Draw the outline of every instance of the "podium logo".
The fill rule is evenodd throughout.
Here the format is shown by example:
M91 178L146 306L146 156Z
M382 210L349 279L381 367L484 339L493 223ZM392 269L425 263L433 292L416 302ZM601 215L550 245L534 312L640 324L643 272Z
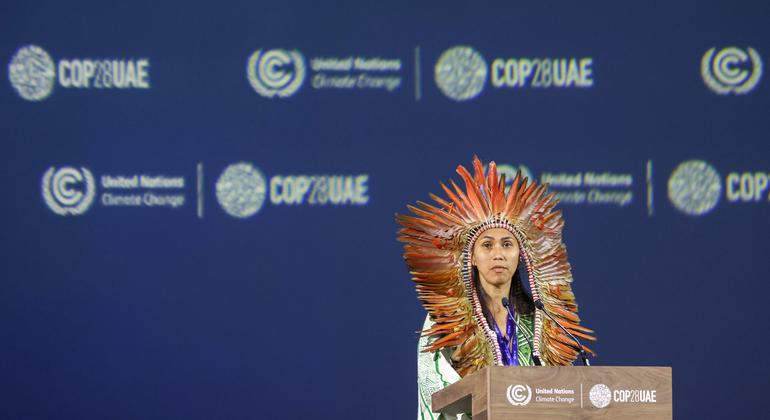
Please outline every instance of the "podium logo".
M589 398L592 404L597 408L604 408L608 406L611 400L611 393L610 388L603 384L596 384L590 389L589 394Z
M9 72L9 81L13 87L22 98L31 101L39 101L45 99L52 93L56 79L56 67L50 55L40 47L34 45L30 45L21 48L16 52L8 66Z
M701 216L713 210L718 203L721 195L722 187L719 173L707 162L700 160L691 160L682 163L674 170L668 181L668 196L674 207L686 214L693 216Z
M483 91L487 78L487 64L482 55L469 46L456 46L445 51L439 58L435 66L435 79L438 86L444 95L456 101L466 101L476 97Z
M530 402L532 395L532 389L527 385L523 385L519 384L517 385L510 385L507 389L506 396L510 404L517 406L522 406L526 405Z
M701 73L706 86L720 95L734 94L739 95L748 93L754 89L760 80L763 68L761 57L753 48L749 47L745 50L735 47L727 47L716 52L716 48L709 49L702 58L701 65Z
M266 192L266 182L264 177L258 169L249 163L237 163L228 166L220 176L216 184L216 196L220 205L226 213L238 218L246 218L254 215L260 210L264 203Z
M305 65L303 55L297 50L288 51L281 49L274 49L270 50L256 50L249 58L247 66L247 76L252 87L261 95L268 98L279 97L288 97L294 94L301 86L305 77Z
M87 169L83 167L79 169L71 167L64 167L57 169L51 166L45 173L42 179L42 194L45 202L54 213L61 215L80 215L86 212L92 203L95 195L95 183L92 173Z

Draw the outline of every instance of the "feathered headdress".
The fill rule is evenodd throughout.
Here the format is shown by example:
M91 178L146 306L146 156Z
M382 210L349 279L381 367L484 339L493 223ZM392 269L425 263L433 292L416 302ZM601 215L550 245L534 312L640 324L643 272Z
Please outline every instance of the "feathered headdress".
M554 193L546 194L547 186L530 182L518 172L506 194L505 175L498 177L495 163L490 161L486 175L481 161L474 156L474 175L461 165L456 168L465 185L464 190L453 181L450 188L441 183L446 199L430 193L436 205L419 202L417 206L407 206L414 215L397 215L396 219L401 226L398 238L404 244L404 255L417 289L419 299L436 324L422 334L438 338L423 351L434 351L443 347L458 346L453 356L456 370L462 377L485 366L501 364L502 355L495 334L486 321L473 279L471 257L474 243L483 231L493 228L505 228L516 237L527 272L533 299L542 301L545 309L573 334L591 340L593 331L580 326L575 299L570 284L573 280L565 246L562 242L563 219L560 211L552 211L558 201ZM545 365L571 365L579 353L576 344L551 321L536 310L534 322L533 352Z

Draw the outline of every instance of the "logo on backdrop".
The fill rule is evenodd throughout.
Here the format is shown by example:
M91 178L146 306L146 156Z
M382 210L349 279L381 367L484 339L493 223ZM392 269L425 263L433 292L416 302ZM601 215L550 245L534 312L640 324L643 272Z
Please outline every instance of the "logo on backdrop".
M488 75L492 88L518 90L526 88L544 89L549 88L589 88L593 86L593 57L550 57L538 58L516 57L497 57L488 65L481 53L468 46L458 46L446 50L439 58L435 66L435 80L440 90L448 97L457 101L465 101L475 98L483 91Z
M758 84L762 76L763 66L760 55L751 47L744 49L733 47L727 47L718 51L714 48L710 48L703 56L701 62L701 74L705 84L713 91L721 95L734 94L739 95L751 92Z
M516 384L518 385L509 385L507 389L506 396L510 404L517 406L522 406L526 405L530 402L532 395L532 389L527 385Z
M633 174L625 172L614 172L579 171L575 172L542 172L539 179L539 183L549 183L549 191L554 192L562 205L576 205L629 207L633 202ZM522 179L527 178L529 184L538 179L533 171L523 164L515 165L503 163L497 165L497 171L499 175L505 174L506 180L506 190L510 187L518 171L521 172Z
M92 205L97 204L106 207L123 207L144 208L157 207L178 208L183 206L186 200L184 190L186 184L184 176L148 175L144 174L120 175L101 174L98 178L100 193L96 201L96 179L90 170L86 168L62 167L58 169L51 167L42 176L42 195L47 206L55 213L61 215L80 215L86 212Z
M456 46L445 51L439 58L435 65L435 80L440 90L448 97L457 101L465 101L475 98L483 91L487 78L487 64L482 55L469 46Z
M60 59L57 64L47 52L38 46L29 45L21 48L15 53L8 66L10 83L22 98L32 101L40 101L50 96L56 83L61 87L67 89L87 89L94 88L103 90L110 89L149 89L149 59L92 59L88 58Z
M92 204L96 191L94 178L91 172L85 168L62 167L58 169L50 167L45 173L42 179L42 193L44 201L53 212L60 215L80 215L86 212Z
M260 95L270 98L278 96L284 98L293 95L301 86L305 78L305 65L303 55L296 50L271 49L273 50L256 50L249 58L247 66L247 74L250 84Z
M235 217L242 218L247 218L257 213L263 205L266 193L266 185L265 178L258 169L249 163L237 163L228 166L220 176L216 184L216 194L218 202L225 212Z
M668 196L674 207L686 214L693 216L701 216L713 210L718 203L721 195L722 187L719 173L707 162L700 160L689 160L678 165L671 175L668 181Z
M368 188L369 174L351 175L274 175L266 178L252 163L241 162L227 166L216 183L216 197L224 211L234 217L243 218L251 217L259 211L268 199L271 205L278 206L365 206L369 203Z
M14 55L9 65L9 79L12 86L22 98L31 101L39 101L48 97L52 92L55 84L56 72L55 64L50 56L46 51L39 47L34 45L30 45L20 48Z
M504 174L506 178L506 187L510 187L511 184L517 173L520 171L522 179L527 178L529 183L533 182L535 179L533 174L531 170L526 166L522 164L519 165L501 164L497 166L498 176Z
M596 384L590 389L589 394L589 398L592 404L597 408L604 408L608 406L611 400L612 395L610 389L606 385L602 384Z
M271 49L273 50L257 50L249 58L247 68L247 77L254 90L264 97L288 97L297 93L307 77L310 88L314 90L331 90L347 91L376 90L392 92L400 88L402 81L402 61L397 58L369 57L360 55L328 56L309 57L306 64L303 54L296 50Z
M93 174L89 169L82 167L49 167L41 178L41 191L45 204L55 213L61 215L79 215L85 213L90 207L146 209L155 208L180 209L186 206L196 209L198 217L202 219L205 191L203 179L203 163L197 163L197 176L154 174L134 172L118 174ZM268 203L277 206L323 206L338 207L349 206L364 207L369 203L368 174L338 175L306 175L298 174L265 176L253 163L239 162L227 166L216 180L214 191L217 201L225 213L237 218L244 219L255 215Z

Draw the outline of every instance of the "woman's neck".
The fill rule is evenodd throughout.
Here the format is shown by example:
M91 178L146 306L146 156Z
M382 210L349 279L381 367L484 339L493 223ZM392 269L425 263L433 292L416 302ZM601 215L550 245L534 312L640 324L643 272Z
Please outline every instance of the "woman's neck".
M498 313L505 315L507 311L502 304L502 298L508 298L510 294L511 282L501 285L492 285L482 281L481 285L485 294L486 302L491 313L497 318Z

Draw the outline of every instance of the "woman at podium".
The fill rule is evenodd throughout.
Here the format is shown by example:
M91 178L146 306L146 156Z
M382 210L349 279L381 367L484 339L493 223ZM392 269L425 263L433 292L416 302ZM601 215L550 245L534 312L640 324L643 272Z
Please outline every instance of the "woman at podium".
M445 196L430 195L435 204L421 202L408 207L413 215L396 215L400 227L398 239L404 243L404 256L417 289L418 297L427 313L419 344L418 375L419 419L435 419L439 417L430 407L432 393L488 365L518 366L547 365L571 365L578 355L579 349L573 340L548 318L535 309L536 302L573 334L591 340L593 331L579 325L576 302L571 287L572 277L562 236L563 220L560 211L553 211L557 201L554 193L547 194L547 187L521 177L520 172L508 186L504 175L498 177L495 162L490 162L486 171L478 158L473 159L473 175L462 165L456 169L463 182L463 188L452 181L449 186L441 184ZM521 272L525 272L531 295L525 289Z

